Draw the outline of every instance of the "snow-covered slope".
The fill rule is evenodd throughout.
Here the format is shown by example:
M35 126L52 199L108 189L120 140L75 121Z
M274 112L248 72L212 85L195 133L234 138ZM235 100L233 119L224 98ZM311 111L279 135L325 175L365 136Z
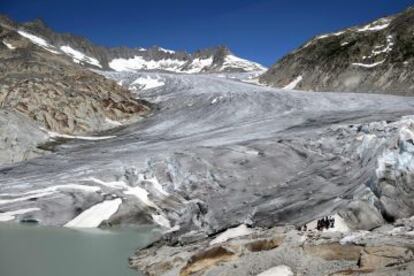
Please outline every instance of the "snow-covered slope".
M258 63L243 59L232 54L230 50L225 47L216 47L199 51L193 54L187 55L182 58L172 51L157 47L155 51L159 51L165 54L160 56L156 53L150 58L147 57L147 50L140 51L131 58L118 58L114 59L109 62L109 67L116 71L128 71L151 70L166 71L178 73L191 73L234 72L241 72L264 71L267 69Z

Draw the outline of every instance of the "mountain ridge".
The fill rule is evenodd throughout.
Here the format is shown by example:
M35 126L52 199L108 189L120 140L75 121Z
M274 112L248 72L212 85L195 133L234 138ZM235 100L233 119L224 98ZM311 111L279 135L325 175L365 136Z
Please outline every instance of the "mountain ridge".
M336 92L360 92L393 94L409 96L414 94L413 70L414 62L414 41L412 35L414 31L414 9L411 7L400 13L380 18L367 24L355 26L331 33L316 36L279 60L266 72L259 79L260 83L280 88L325 92L329 91Z
M228 47L221 45L204 49L200 49L191 53L184 51L175 51L166 49L155 45L148 48L137 47L131 48L123 46L115 47L106 47L95 44L88 39L78 35L69 33L58 33L53 31L45 22L40 19L19 24L4 15L0 17L0 24L5 24L17 30L23 31L41 38L57 48L60 53L62 49L64 53L74 55L74 53L80 54L96 59L99 63L92 64L84 61L79 61L83 66L90 67L97 69L121 71L134 70L157 70L174 72L179 73L226 72L235 72L264 71L266 68L258 63L246 60L238 57L233 54Z

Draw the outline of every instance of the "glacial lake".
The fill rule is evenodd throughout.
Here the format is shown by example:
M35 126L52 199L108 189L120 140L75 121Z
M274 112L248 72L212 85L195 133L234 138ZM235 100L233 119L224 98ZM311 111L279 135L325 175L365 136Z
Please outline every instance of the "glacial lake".
M125 230L101 230L97 229L89 230L82 230L53 227L0 223L0 276L124 276L139 275L138 272L128 268L128 257L132 255L137 248L143 248L161 235L157 230L149 226Z

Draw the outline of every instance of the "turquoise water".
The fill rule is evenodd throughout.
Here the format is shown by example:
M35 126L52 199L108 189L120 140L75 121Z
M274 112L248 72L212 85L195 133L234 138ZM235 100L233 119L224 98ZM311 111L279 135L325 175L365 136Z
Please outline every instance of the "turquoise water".
M128 257L132 255L137 248L142 248L158 237L159 233L151 227L143 227L136 229L113 231L94 230L88 231L60 228L10 224L0 224L0 276L123 276L138 275L138 272L128 269Z

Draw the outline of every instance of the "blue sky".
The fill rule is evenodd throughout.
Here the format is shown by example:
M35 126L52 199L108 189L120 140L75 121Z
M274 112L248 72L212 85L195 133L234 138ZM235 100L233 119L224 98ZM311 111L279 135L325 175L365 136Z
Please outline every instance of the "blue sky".
M157 45L170 49L191 51L220 44L224 44L230 47L234 53L242 57L256 61L268 66L315 35L336 30L353 25L368 22L379 17L399 12L414 4L414 0L290 0L286 1L264 0L210 0L206 1L172 0L119 0L115 1L101 0L0 0L0 12L7 15L20 22L34 19L40 17L55 30L61 32L70 32L84 36L96 43L107 46L138 46L146 47Z

